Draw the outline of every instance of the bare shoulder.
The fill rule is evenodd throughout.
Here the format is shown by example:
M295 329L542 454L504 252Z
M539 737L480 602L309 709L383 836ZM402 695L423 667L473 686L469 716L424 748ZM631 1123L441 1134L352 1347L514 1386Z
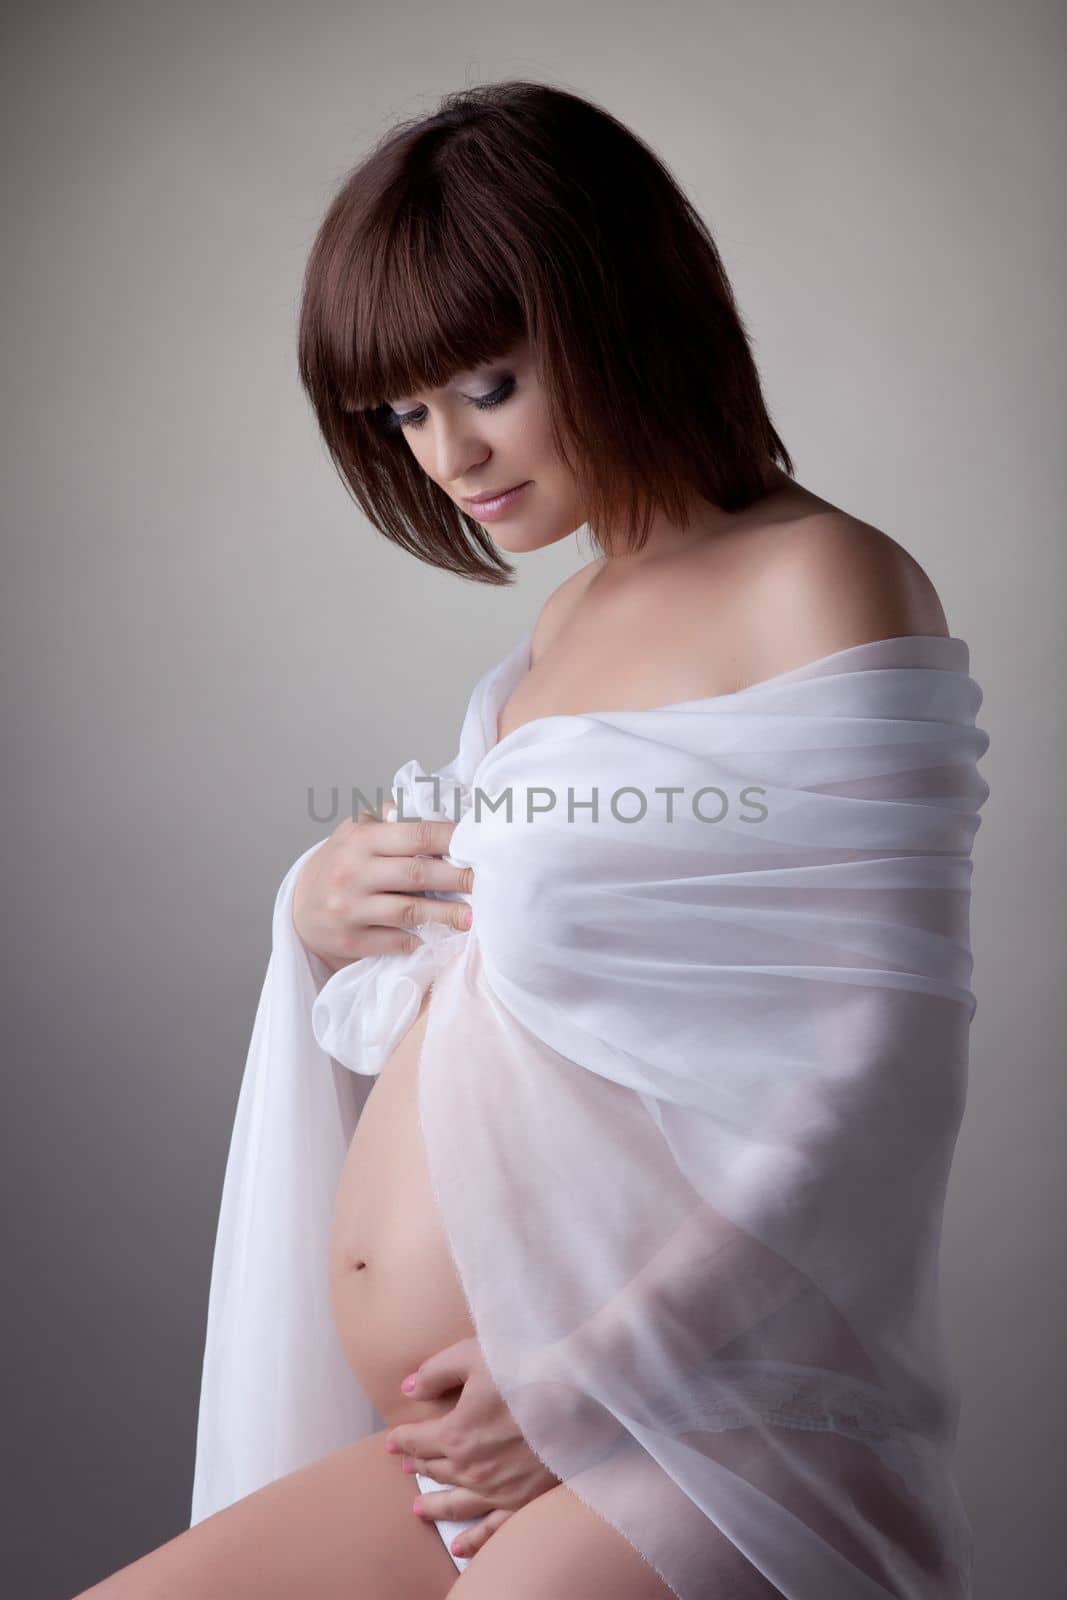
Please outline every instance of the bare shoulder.
M946 619L934 585L915 558L884 531L836 509L826 509L771 528L753 543L754 558L745 574L743 616L745 675L752 682L850 647L880 639L914 635L949 635Z
M560 631L583 595L590 582L603 567L607 558L602 556L591 561L564 580L549 594L543 603L532 633L531 646L531 662L536 661Z

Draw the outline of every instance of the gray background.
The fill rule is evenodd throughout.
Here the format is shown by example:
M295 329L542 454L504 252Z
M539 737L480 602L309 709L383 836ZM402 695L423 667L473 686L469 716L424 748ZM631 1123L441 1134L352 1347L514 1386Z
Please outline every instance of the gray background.
M70 1595L187 1525L207 1289L224 1160L282 872L325 828L308 817L307 785L388 783L402 760L447 761L473 678L509 648L552 586L589 556L587 539L523 558L514 591L483 589L426 569L371 534L331 470L296 380L293 332L305 254L336 183L387 124L465 83L527 75L602 101L662 153L711 225L752 331L772 413L806 485L895 536L926 566L983 687L990 798L975 847L973 1082L950 1189L944 1251L945 1312L964 1394L958 1473L978 1539L978 1595L1052 1595L1063 1572L1060 1423L1064 1290L1056 1242L1063 1090L1062 721L1064 554L1064 16L1053 4L844 3L483 6L42 4L7 22L3 68L5 272L3 690L5 1089L4 1548L0 1588L25 1600Z

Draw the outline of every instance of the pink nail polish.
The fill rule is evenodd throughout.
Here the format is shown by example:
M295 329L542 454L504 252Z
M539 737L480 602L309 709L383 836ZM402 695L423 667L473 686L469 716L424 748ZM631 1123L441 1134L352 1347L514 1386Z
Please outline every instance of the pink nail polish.
M404 1460L402 1464L402 1470L406 1473L413 1473L414 1469L412 1465L408 1460Z
M417 1374L412 1374L405 1378L402 1382L400 1386L404 1392L409 1393L414 1388L417 1378Z
M413 1514L422 1519L424 1513L422 1507L417 1504L412 1506Z

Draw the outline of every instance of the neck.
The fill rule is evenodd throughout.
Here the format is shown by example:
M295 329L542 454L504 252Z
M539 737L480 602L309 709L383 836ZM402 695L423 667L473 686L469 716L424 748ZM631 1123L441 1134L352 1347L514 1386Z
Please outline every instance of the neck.
M628 574L667 563L715 539L740 529L754 518L765 515L770 498L797 488L794 480L773 463L769 469L767 492L741 512L728 512L695 493L690 496L688 504L689 520L685 528L658 511L651 524L647 540L641 549L632 553L607 554L605 572L622 578Z

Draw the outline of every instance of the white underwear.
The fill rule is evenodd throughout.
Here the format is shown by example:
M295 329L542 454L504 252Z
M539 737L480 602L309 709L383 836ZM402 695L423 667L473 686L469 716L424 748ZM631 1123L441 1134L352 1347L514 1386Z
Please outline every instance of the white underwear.
M452 1540L462 1533L476 1526L481 1517L471 1519L458 1521L446 1520L430 1521L428 1525L436 1527L451 1558L459 1571L463 1571L473 1557L456 1555L450 1548ZM416 1470L414 1475L419 1487L419 1492L425 1494L452 1489L458 1486L440 1482Z

